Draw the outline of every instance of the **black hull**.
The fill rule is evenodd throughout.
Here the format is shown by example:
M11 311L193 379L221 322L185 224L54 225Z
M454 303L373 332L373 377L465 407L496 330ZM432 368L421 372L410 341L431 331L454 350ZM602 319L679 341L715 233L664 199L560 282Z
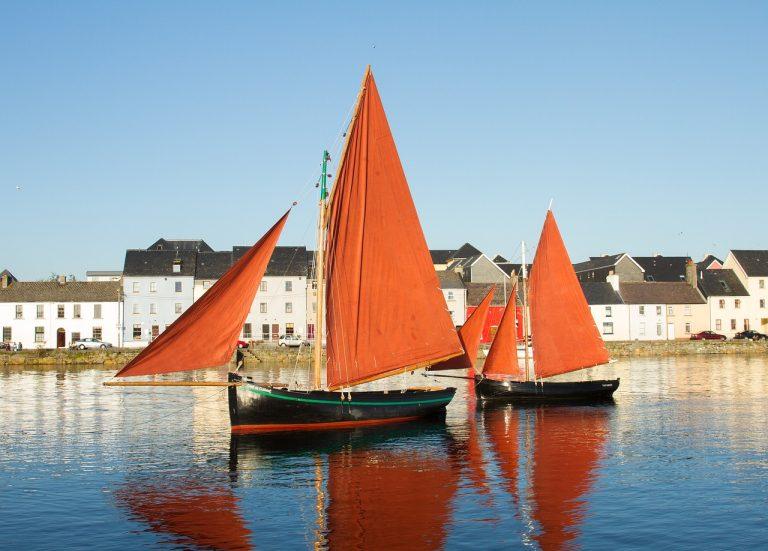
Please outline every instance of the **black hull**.
M252 433L333 429L346 429L412 420L444 414L446 406L454 396L456 388L433 390L409 389L405 391L374 391L346 393L326 391L306 391L292 390L274 385L257 383L234 374L230 374L230 381L243 383L229 388L229 408L232 433Z
M493 380L485 378L476 378L476 393L482 400L493 401L502 401L522 403L560 403L583 402L598 402L611 401L613 394L619 386L619 379L613 380L580 381L574 382L555 382L547 381L543 382L500 380Z

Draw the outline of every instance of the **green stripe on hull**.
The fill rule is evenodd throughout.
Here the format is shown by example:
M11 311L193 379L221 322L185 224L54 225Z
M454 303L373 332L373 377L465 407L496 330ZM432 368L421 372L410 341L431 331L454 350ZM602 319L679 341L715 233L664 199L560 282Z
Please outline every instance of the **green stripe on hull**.
M333 401L310 398L304 398L296 396L289 396L278 394L258 388L251 388L250 385L246 385L246 389L250 392L283 400L318 404L331 405L381 406L416 405L438 403L447 403L451 401L452 396L414 401L392 402L369 402L347 401L340 400L338 401Z

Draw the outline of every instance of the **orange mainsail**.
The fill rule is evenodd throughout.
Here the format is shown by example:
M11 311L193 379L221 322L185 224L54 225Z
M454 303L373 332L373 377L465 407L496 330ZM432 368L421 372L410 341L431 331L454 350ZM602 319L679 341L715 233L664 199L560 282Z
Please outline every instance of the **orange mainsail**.
M530 277L530 315L534 365L537 378L543 378L609 362L609 355L598 331L575 273L552 212L548 211L535 256Z
M327 383L330 390L354 385L437 363L463 352L444 300L373 76L368 69L365 77L336 182L329 205L328 220L326 279L327 323Z
M469 369L475 369L478 350L483 328L486 321L488 312L495 290L493 285L487 294L480 303L476 309L472 312L458 332L459 339L464 351L462 355L454 357L429 367L428 370Z
M523 378L525 376L524 369L519 366L517 351L517 329L516 286L513 286L510 300L506 307L487 357L483 366L483 375L490 378L501 376L510 376Z
M237 262L199 299L137 356L118 372L116 376L150 375L207 368L226 364L231 358L244 322L251 307L258 287L287 218L290 210Z

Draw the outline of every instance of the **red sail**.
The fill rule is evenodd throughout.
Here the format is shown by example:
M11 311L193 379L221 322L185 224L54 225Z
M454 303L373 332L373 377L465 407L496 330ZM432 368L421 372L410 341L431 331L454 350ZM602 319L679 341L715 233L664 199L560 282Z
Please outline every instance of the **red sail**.
M238 500L227 487L213 488L192 482L183 486L126 486L115 492L115 497L119 505L129 511L131 518L148 524L154 532L169 534L174 537L172 543L181 548L192 548L230 550L251 549L250 532L238 510Z
M609 355L598 331L575 273L552 212L548 211L535 256L530 278L530 308L531 330L535 372L538 379L603 364L609 362Z
M533 473L531 486L532 504L531 516L538 523L538 534L534 536L543 550L556 549L570 549L574 547L573 542L579 535L579 526L584 518L585 496L591 489L607 436L608 413L598 408L572 409L537 409L536 414Z
M226 364L231 358L248 312L252 304L258 287L287 218L288 211L273 227L200 298L137 356L115 375L118 376L149 375L214 367Z
M516 285L512 290L510 300L505 310L483 367L483 375L489 378L507 377L524 378L524 368L521 368L517 352L517 330Z
M433 364L462 353L462 348L448 312L373 76L368 70L365 77L345 150L329 206L326 276L327 320L327 379L330 390L346 387Z
M476 360L483 329L485 324L489 308L492 301L496 286L492 286L490 290L475 310L470 315L466 320L463 326L458 331L459 339L464 350L464 354L449 359L429 367L428 370L471 369L475 369Z

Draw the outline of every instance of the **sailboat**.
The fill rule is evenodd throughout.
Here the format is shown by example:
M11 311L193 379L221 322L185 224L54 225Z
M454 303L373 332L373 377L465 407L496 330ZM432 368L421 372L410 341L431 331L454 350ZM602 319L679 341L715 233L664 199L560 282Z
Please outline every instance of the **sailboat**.
M372 72L368 66L363 79L340 158L335 186L328 193L327 151L323 155L320 189L316 267L318 296L311 389L295 389L283 383L258 382L235 371L229 373L227 383L232 432L262 432L342 428L410 420L443 412L457 389L428 387L355 391L351 387L436 364L464 353L444 300ZM183 315L116 375L150 375L224 365L232 357L238 336L288 213ZM325 332L327 341L326 384L322 384L322 337Z
M568 401L595 401L611 399L619 384L619 380L561 381L546 381L542 379L608 363L609 355L596 327L567 252L551 209L547 213L531 271L530 281L526 282L525 259L523 259L523 342L532 341L532 359L526 345L522 367L518 361L515 301L511 301L504 313L481 374L476 376L476 393L484 400L505 400L525 402Z

